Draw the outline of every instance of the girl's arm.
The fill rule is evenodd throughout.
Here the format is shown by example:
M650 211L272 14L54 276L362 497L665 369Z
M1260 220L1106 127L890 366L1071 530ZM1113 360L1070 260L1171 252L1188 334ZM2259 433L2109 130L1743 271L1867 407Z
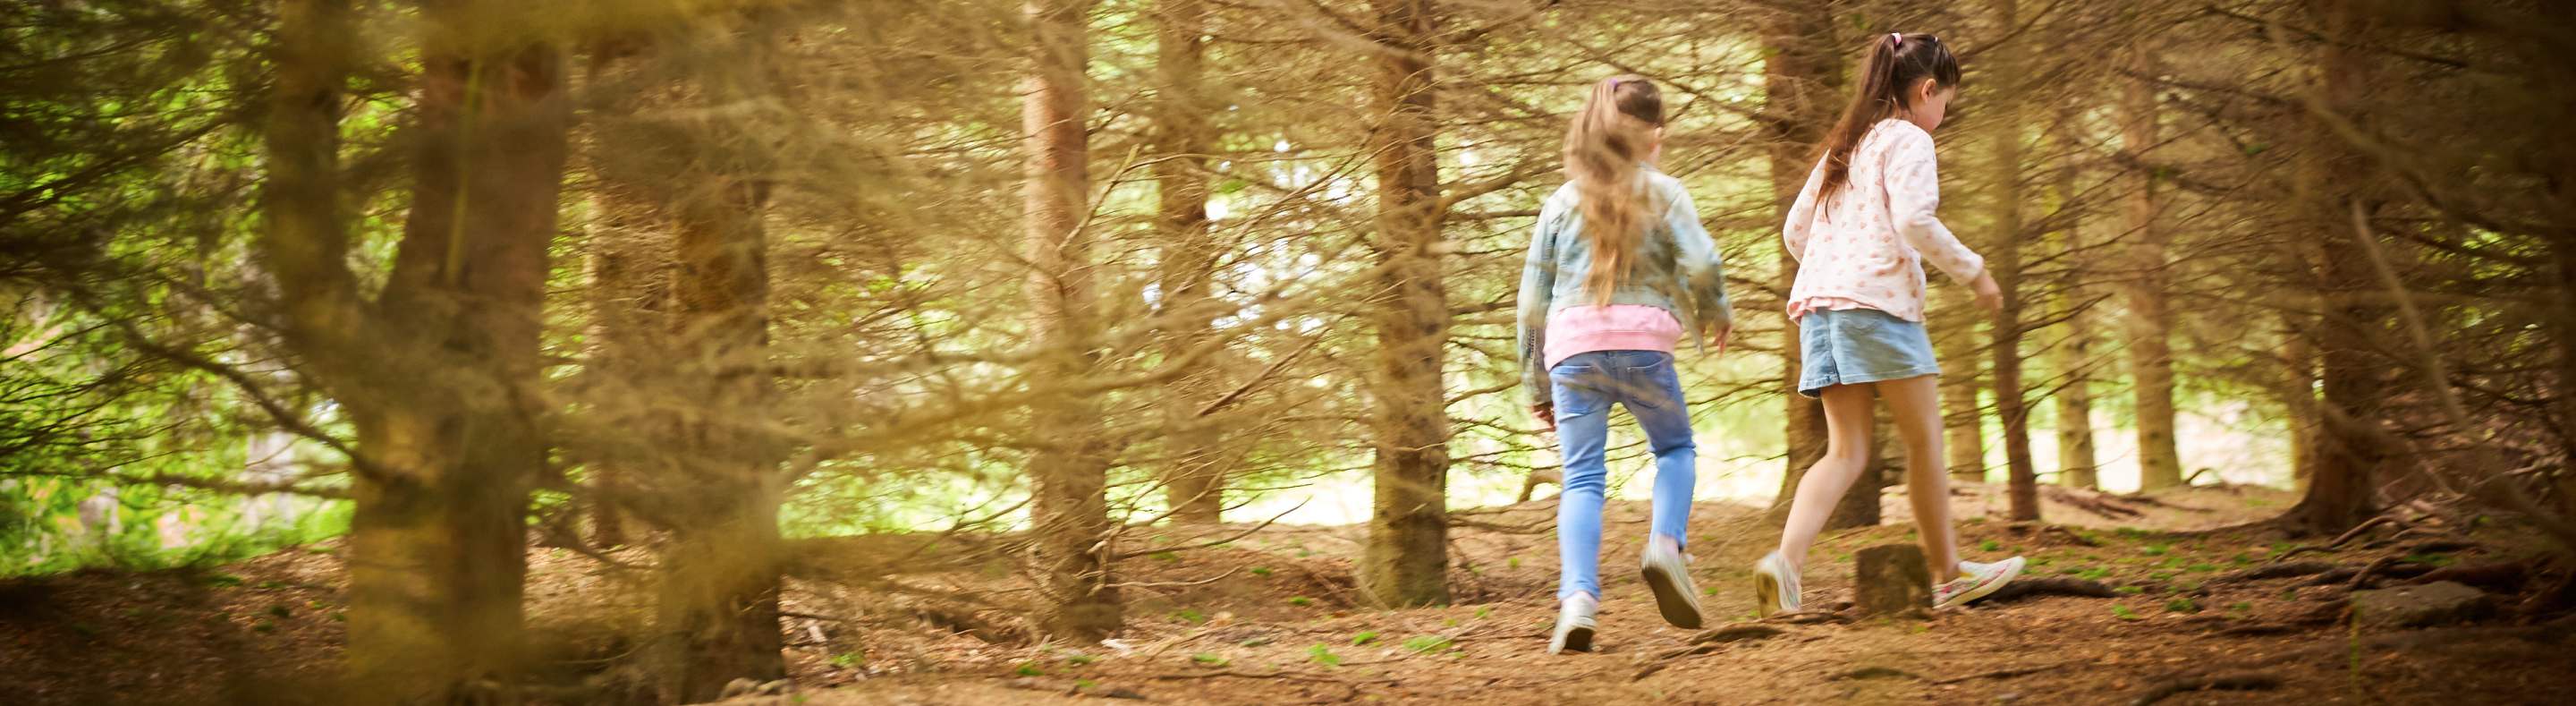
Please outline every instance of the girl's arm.
M1517 339L1522 386L1532 406L1549 404L1552 400L1541 347L1545 341L1544 329L1550 308L1555 276L1553 237L1563 215L1556 199L1551 198L1542 206L1525 260L1517 303L1518 332Z
M1675 189L1665 215L1666 226L1677 244L1677 264L1690 298L1684 305L1690 306L1698 325L1723 330L1732 328L1732 313L1725 287L1722 259L1712 238L1701 222L1687 190Z
M1787 252L1794 259L1803 260L1803 251L1808 239L1820 189L1823 167L1821 162L1811 170L1810 175L1793 204L1782 229Z
M1976 280L1985 271L1982 258L1962 244L1939 220L1935 214L1939 199L1937 164L1930 135L1910 129L1897 131L1886 155L1882 171L1893 226L1903 240L1914 247L1922 258L1956 281L1964 283Z

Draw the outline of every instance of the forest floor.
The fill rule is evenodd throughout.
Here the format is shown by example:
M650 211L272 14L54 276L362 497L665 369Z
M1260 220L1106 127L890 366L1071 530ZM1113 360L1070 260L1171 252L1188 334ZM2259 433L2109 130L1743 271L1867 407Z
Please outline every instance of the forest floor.
M2569 566L2529 530L2448 510L2378 526L2327 552L2328 537L2293 537L2259 520L2280 514L2297 498L2272 488L2202 487L2138 497L2051 491L2044 526L2003 523L2000 489L1970 485L1955 492L1969 558L2029 557L2028 578L2093 580L2115 589L2107 596L2039 595L1902 618L1815 613L1815 622L1753 622L1748 565L1777 537L1760 508L1707 502L1696 507L1692 551L1712 630L1666 626L1628 564L1645 532L1644 502L1611 503L1598 653L1552 656L1543 652L1554 613L1553 500L1463 512L1454 531L1451 605L1390 611L1360 608L1350 575L1364 526L1231 526L1136 529L1118 573L1129 627L1104 644L1032 643L1015 617L1030 592L988 538L963 534L802 540L783 602L794 694L737 698L736 703L875 704L1079 703L1107 698L1176 703L1476 702L1481 705L1570 703L2129 703L2209 679L2250 690L2175 693L2161 703L2551 703L2576 686ZM0 704L310 702L332 676L343 631L339 550L327 543L208 570L137 573L93 571L0 584ZM651 592L639 550L611 554L624 568L574 550L532 550L528 606L542 678L601 697L650 679L639 667L600 669L634 650L649 618ZM2441 615L2429 627L2380 626L2350 610L2353 575L2377 587L2452 576L2480 589L2471 612ZM1901 490L1890 489L1886 524L1828 534L1809 558L1806 601L1829 607L1850 597L1854 551L1913 539ZM2261 579L2245 572L2271 566L2323 571Z

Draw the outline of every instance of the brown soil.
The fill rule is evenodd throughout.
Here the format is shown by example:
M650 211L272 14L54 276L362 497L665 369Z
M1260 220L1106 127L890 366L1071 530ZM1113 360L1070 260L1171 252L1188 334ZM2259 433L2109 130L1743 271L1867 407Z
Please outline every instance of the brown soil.
M2519 590L2502 585L2496 615L2477 625L2399 633L2355 632L2340 614L2345 585L2307 586L2308 576L2237 582L2213 580L2324 537L2291 538L2246 522L2278 514L2296 498L2262 488L2195 488L2143 500L2079 494L2045 509L2069 531L1970 518L1961 525L1970 557L2029 556L2032 576L2090 577L2125 590L2114 598L2041 596L1912 618L1778 626L1781 634L1669 658L1700 632L1665 626L1626 563L1645 532L1643 503L1611 505L1598 654L1545 655L1555 577L1552 500L1463 514L1455 538L1454 605L1394 611L1362 609L1349 581L1361 527L1269 527L1219 547L1153 552L1231 537L1251 526L1140 529L1123 541L1139 554L1119 564L1130 627L1108 644L1031 643L1016 616L1028 593L990 536L841 538L805 541L784 602L796 694L743 703L876 704L1070 703L1129 696L1174 703L1476 702L1480 704L1920 702L2128 703L2177 678L2251 672L2266 690L2180 693L2160 703L2555 703L2576 680L2576 649L2568 649L2564 563L2526 531L2463 517L2381 528L2336 552L2305 552L2296 559L2357 568L2385 556L2464 566L2521 560L2536 568ZM201 572L87 572L0 585L0 704L300 703L328 693L340 639L339 556L322 545ZM636 668L604 668L632 652L649 608L643 573L566 550L532 550L529 607L539 678L603 701L639 679ZM1696 575L1717 625L1751 617L1748 565L1777 536L1757 508L1707 503L1695 515ZM1810 557L1807 601L1822 605L1850 597L1850 554L1870 544L1911 541L1901 497L1889 497L1890 524L1829 535ZM1984 511L1995 490L1972 486L1953 500L1963 513ZM2467 542L2452 551L2413 551L2428 539ZM2556 591L2542 611L2521 610L2527 596ZM631 550L613 557L630 566L646 558Z

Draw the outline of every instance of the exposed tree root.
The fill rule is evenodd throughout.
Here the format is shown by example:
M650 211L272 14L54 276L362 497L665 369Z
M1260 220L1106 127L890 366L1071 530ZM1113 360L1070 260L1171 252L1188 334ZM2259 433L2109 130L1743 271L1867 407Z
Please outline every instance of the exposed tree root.
M1935 685L1944 685L1991 678L2010 678L2052 670L2065 666L2070 663L2061 662L2049 664L1995 670L1973 674L1927 681Z
M1690 638L1687 646L1666 651L1656 654L1631 677L1632 681L1641 680L1663 669L1675 659L1714 652L1731 643L1766 639L1786 634L1785 630L1767 625L1747 623L1739 623L1703 632Z
M2507 562L2491 564L2450 566L2439 568L2405 581L2409 584L2420 584L2444 581L2456 582L2492 591L2507 593L2518 593L2528 579L2528 565L2523 562Z
M2076 491L2060 486L2042 486L2043 492L2052 500L2104 517L2119 519L2143 517L2144 512L2121 505L2110 496Z
M2268 690L2278 688L2284 682L2280 676L2269 673L2245 672L2180 678L2161 682L2152 686L2133 703L2137 706L2147 706L2181 693L2210 690Z
M2096 581L2066 577L2019 578L1984 598L1983 602L1992 603L2005 602L2027 597L2043 595L2068 595L2105 598L2119 595L2113 588Z
M2210 583L2223 584L2238 583L2317 574L2333 570L2338 567L2331 563L2320 561L2305 561L2286 563L2274 563L2221 576Z

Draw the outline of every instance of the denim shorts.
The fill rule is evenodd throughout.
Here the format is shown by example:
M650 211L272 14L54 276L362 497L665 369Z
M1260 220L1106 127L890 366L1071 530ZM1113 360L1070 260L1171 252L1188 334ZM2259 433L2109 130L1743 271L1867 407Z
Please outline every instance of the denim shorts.
M1817 398L1823 388L1843 384L1868 383L1937 374L1941 371L1924 325L1873 309L1859 308L1838 310L1814 309L1799 319L1803 365L1798 384L1799 394Z

